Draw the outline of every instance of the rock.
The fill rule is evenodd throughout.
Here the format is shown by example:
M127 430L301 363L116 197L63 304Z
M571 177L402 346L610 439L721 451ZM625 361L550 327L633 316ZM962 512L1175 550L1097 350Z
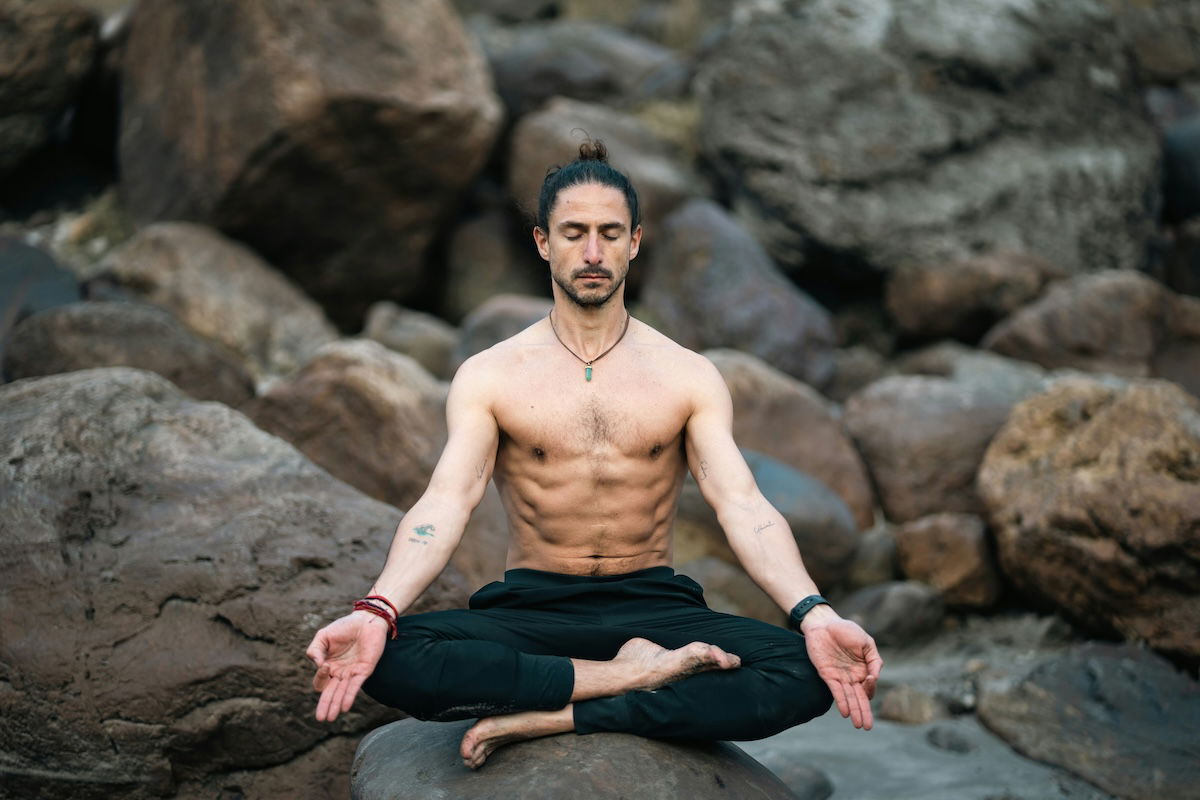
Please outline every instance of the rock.
M867 347L859 346L835 349L833 356L834 364L832 377L826 382L823 393L832 400L838 403L842 403L855 393L884 376L886 368L886 363L882 355Z
M878 718L906 724L921 724L948 717L949 712L945 705L935 697L920 690L906 685L900 685L886 692L880 700L877 714Z
M461 334L455 356L455 369L470 356L516 334L547 316L553 306L553 302L547 298L516 295L500 295L489 300L474 310L462 323Z
M492 209L457 226L449 242L446 283L441 308L442 317L459 322L473 310L492 297L502 294L518 294L535 295L549 292L548 266L541 260L528 229L522 230L519 237L514 236L506 209ZM549 162L542 165L543 173Z
M725 0L654 0L639 2L613 2L609 0L564 0L561 4L563 16L569 19L589 19L616 25L654 40L674 49L687 52L702 48L703 44L717 37L728 23L728 16L736 13L744 3Z
M1122 3L1115 7L1119 10L1118 22L1142 82L1148 84L1176 84L1190 78L1200 77L1200 48L1197 43L1200 32L1200 11L1189 0L1166 0L1149 5Z
M884 522L860 533L858 546L846 580L846 589L853 590L893 581L900 577L898 566L897 551L894 530Z
M839 2L777 3L777 12L755 14L707 53L694 86L702 105L701 141L705 155L723 180L737 214L785 270L803 270L806 278L852 282L855 275L916 265L952 264L989 250L1021 251L1045 258L1071 274L1093 269L1136 267L1145 260L1145 242L1154 225L1158 143L1143 115L1131 69L1115 25L1113 6L1078 0L1031 6L1022 0L945 3L938 0L876 0L848 5ZM1087 49L1061 44L1087 41Z
M601 799L627 797L632 786L640 797L741 798L792 799L796 797L768 770L731 743L719 742L667 742L622 733L562 734L511 744L496 751L479 771L466 768L457 755L460 740L472 721L439 723L405 719L373 731L360 744L352 766L352 800L400 800L449 797L468 798L520 797L535 800L579 796Z
M412 357L434 376L442 380L449 380L452 375L451 363L453 353L458 341L458 332L453 326L430 314L401 307L388 301L380 301L369 308L363 336L402 354Z
M78 301L82 295L81 287L71 272L59 265L53 257L42 249L30 246L8 236L0 236L0 359L3 359L4 344L10 329L22 319L37 312Z
M937 590L927 585L912 581L898 581L861 589L840 600L836 607L841 616L859 623L881 645L901 645L930 634L942 622L944 606L940 595Z
M393 715L364 699L334 727L321 726L312 717L311 667L301 655L317 627L343 613L377 574L401 512L362 495L313 465L291 446L257 429L242 415L218 403L193 401L160 375L126 368L109 368L28 379L0 387L0 506L4 543L0 551L0 659L6 667L0 690L0 749L6 789L18 796L123 797L217 797L230 783L230 773L253 774L290 764L292 774L329 775L345 769L342 743ZM433 585L413 610L462 607L468 589L450 568ZM290 785L285 773L275 786L259 783L264 797Z
M317 305L247 248L203 226L176 222L155 224L143 229L104 261L98 281L116 283L145 300L167 309L193 332L220 343L239 356L259 381L290 374L308 360L318 347L334 340L337 334Z
M135 303L105 302L81 302L46 310L26 319L14 329L3 360L3 371L13 380L97 367L128 366L155 372L170 380L196 399L217 401L236 407L254 395L253 381L239 361L221 347L190 332L168 313L154 306Z
M961 753L968 753L977 748L969 739L954 729L946 726L933 726L927 731L926 741L933 746L950 752Z
M1200 551L1196 535L1200 517L1200 402L1170 383L1140 380L1119 388L1087 377L1063 379L1017 406L986 452L977 484L997 540L1000 567L1027 597L1047 602L1087 629L1143 641L1174 658L1200 664Z
M381 299L404 301L422 290L424 255L438 228L487 159L502 114L482 56L447 0L399 4L352 0L331 5L313 0L278 0L216 8L205 0L167 0L136 5L126 46L120 143L122 192L138 220L189 219L208 222L253 247L316 298L346 327L357 327L368 304Z
M947 605L962 608L988 608L996 602L999 592L999 581L988 545L984 521L973 514L941 513L920 518L896 529L895 538L900 567L906 577L932 586L940 592Z
M464 17L473 14L485 14L498 21L506 24L532 22L536 20L553 18L558 15L560 3L555 0L506 0L454 0L455 7Z
M1181 800L1200 798L1200 690L1195 681L1175 671L1166 661L1146 651L1130 646L1089 643L1047 660L1015 682L983 682L979 708L979 719L1020 753L1063 768L1116 795L1131 800L1148 800L1169 797Z
M1000 323L986 335L980 345L1001 354L1033 362L1048 368L1065 367L1132 377L1159 377L1175 381L1200 397L1200 300L1176 295L1151 278L1130 271L1109 271L1075 278L1052 287L1044 297Z
M820 482L775 460L753 451L742 450L744 456L763 495L785 518L797 543L808 571L819 587L833 586L842 580L849 569L857 544L856 526L848 509L838 496ZM732 564L738 563L717 520L715 513L702 497L695 480L688 476L682 491L675 526L675 558L679 564L708 555L716 556Z
M666 219L640 299L663 324L663 332L687 348L700 349L728 347L748 352L819 389L832 377L834 337L828 312L779 273L759 244L714 202L699 199L690 201Z
M815 478L837 493L850 509L860 530L870 527L874 520L875 501L866 469L849 436L842 427L836 409L811 388L778 371L754 356L733 349L708 350L705 355L716 365L729 387L733 401L733 434L740 447L765 454Z
M610 26L577 20L555 20L503 27L481 24L472 19L472 26L487 55L499 94L511 119L517 119L538 108L551 98L560 96L622 108L649 98L678 96L686 92L689 73L687 67L671 50Z
M787 616L753 580L740 568L718 558L707 556L676 566L676 571L694 579L704 588L705 600L708 606L715 611L753 618L786 628Z
M5 78L0 84L0 172L9 170L48 142L54 129L76 98L81 85L92 66L97 51L99 22L92 12L77 3L55 0L51 2L17 2L6 0L0 6L0 27L5 31L0 43L0 74Z
M1021 253L1000 251L951 264L901 267L889 276L886 292L887 309L902 332L916 336L952 336L975 341L999 320L1035 299L1050 280L1063 277L1062 271L1044 259Z
M985 386L992 394L1015 401L1043 388L1049 378L1046 371L1034 364L967 347L955 342L942 342L905 354L892 363L898 373L944 377L957 382L974 383Z
M609 150L611 164L628 177L638 192L639 208L644 227L644 243L650 245L661 236L661 221L690 196L700 194L700 181L682 162L678 155L637 118L609 107L557 97L539 110L522 118L513 131L509 178L510 190L519 207L536 215L540 190L549 167L564 164L578 156L579 146L585 135L603 141Z
M983 509L974 487L975 476L989 441L1007 418L1016 398L995 392L987 383L949 380L944 378L902 375L883 378L850 398L844 408L844 424L857 444L872 477L880 503L888 519L900 523L943 511L978 513Z

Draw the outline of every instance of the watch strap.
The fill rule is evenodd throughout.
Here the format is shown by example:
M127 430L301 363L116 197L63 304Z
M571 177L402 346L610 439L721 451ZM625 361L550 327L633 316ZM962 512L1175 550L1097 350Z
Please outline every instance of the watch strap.
M829 601L820 595L814 594L806 597L796 604L790 612L788 626L797 632L800 632L801 623L808 612L818 605L830 605Z

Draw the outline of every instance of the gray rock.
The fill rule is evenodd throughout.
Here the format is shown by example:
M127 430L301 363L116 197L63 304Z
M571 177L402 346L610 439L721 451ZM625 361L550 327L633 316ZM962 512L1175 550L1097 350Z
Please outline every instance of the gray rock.
M1062 767L1105 790L1128 800L1155 800L1168 797L1189 800L1200 798L1200 688L1194 680L1176 671L1165 660L1137 647L1090 643L1048 659L1017 680L983 681L978 712L982 722L1026 756Z
M901 645L916 640L933 632L943 619L944 605L939 592L930 586L912 581L902 582L898 581L861 589L838 601L836 607L841 616L859 623L880 645Z
M946 751L958 753L968 753L976 749L976 745L967 737L958 731L948 726L932 726L926 733L926 740L933 746Z
M363 336L377 342L392 350L412 357L433 375L442 380L449 380L453 375L451 366L453 353L458 341L458 330L434 315L404 308L388 301L380 301L369 308Z
M254 395L254 385L250 375L236 357L216 343L203 339L185 328L168 312L148 304L112 302L83 302L45 310L26 319L14 329L3 356L3 371L13 380L97 367L125 366L148 370L166 377L196 399L217 401L236 407Z
M823 393L835 402L842 403L855 393L884 376L886 369L885 359L878 353L868 347L857 345L846 348L838 348L834 353L834 362L833 375L823 388Z
M458 225L450 238L447 257L445 287L439 313L447 319L456 322L463 320L468 314L492 297L503 294L535 295L549 293L550 285L548 265L539 257L528 226L515 235L510 222L510 210L505 208L492 208ZM539 175L552 163L543 152Z
M0 387L0 633L4 678L0 685L0 760L5 790L18 797L217 797L233 773L248 774L263 796L345 796L346 741L391 717L392 713L364 699L333 727L313 720L312 669L301 655L318 626L342 614L377 574L401 513L334 479L284 442L257 429L242 415L218 403L194 401L158 374L111 367L28 379ZM452 568L435 582L414 610L460 607L468 589Z
M753 580L741 568L719 558L707 556L681 564L676 564L675 570L695 580L703 587L706 604L715 611L757 619L782 627L786 626L787 616Z
M894 530L885 521L867 530L860 533L858 546L846 580L846 589L852 590L893 581L900 577L898 566L897 550Z
M82 295L81 287L72 273L60 265L50 254L39 248L30 246L8 236L0 236L0 360L4 359L4 348L9 332L19 321L36 312L78 301Z
M488 300L473 311L463 322L458 346L455 353L454 365L455 369L470 356L482 351L495 344L516 334L549 315L553 302L547 298L518 295L499 295Z
M784 277L756 241L724 209L707 200L691 200L667 218L644 285L641 302L652 310L664 333L691 349L731 348L750 353L780 370L819 389L832 377L834 336L828 312Z
M722 742L694 743L659 741L622 733L564 734L514 743L496 750L480 770L468 770L457 755L459 742L471 722L442 723L408 720L390 724L365 736L354 758L351 795L354 800L433 800L437 798L522 798L548 800L577 796L601 799L630 797L747 798L795 800L795 795L773 774L734 745Z

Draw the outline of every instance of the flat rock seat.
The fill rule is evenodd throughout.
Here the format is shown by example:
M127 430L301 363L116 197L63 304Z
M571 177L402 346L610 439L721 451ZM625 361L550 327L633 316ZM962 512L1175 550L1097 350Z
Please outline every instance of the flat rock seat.
M752 798L764 800L797 800L797 796L771 772L733 744L721 742L687 742L652 740L625 733L563 734L507 745L494 752L479 771L466 768L457 754L460 740L473 721L442 723L405 719L376 729L360 742L351 771L351 800L471 800L475 798L521 798L525 800L584 798L599 800L623 798L683 798L699 800L710 798Z

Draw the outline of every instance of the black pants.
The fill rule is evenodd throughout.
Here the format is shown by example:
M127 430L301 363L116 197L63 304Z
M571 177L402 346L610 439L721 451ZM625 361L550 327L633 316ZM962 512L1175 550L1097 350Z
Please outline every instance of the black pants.
M671 650L699 640L740 656L741 668L697 673L655 690L576 702L573 709L576 732L619 731L659 738L753 740L768 736L825 713L832 703L831 694L809 661L803 638L783 628L707 609L698 583L663 566L616 576L575 576L525 569L507 570L504 581L487 584L470 598L470 610L447 610L400 618L398 639L389 640L382 658L364 687L369 696L419 719L445 721L529 710L558 710L569 703L574 684L574 668L568 659L609 660L630 638L643 637Z

